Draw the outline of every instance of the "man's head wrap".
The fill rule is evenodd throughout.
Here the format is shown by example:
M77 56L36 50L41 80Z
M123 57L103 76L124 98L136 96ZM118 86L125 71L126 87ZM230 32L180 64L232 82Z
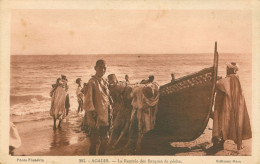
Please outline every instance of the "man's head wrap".
M239 69L239 65L234 62L230 62L232 63L226 63L228 69L232 69L234 72L235 74Z

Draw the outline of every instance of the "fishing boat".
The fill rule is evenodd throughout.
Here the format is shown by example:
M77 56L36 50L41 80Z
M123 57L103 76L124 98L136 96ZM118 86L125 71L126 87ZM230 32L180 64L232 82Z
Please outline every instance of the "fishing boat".
M142 139L141 144L141 154L162 154L162 147L166 145L170 142L185 142L192 141L199 137L202 134L206 127L210 116L214 100L218 66L218 60L217 43L215 43L215 48L213 66L177 79L171 82L160 87L159 93L160 93L159 101L158 106L158 111L154 129L145 134Z

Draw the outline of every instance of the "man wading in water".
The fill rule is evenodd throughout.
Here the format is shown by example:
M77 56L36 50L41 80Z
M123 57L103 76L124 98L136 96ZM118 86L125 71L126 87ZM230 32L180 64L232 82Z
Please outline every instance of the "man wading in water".
M51 102L50 115L52 116L54 121L53 130L56 130L56 120L58 119L59 121L58 128L61 128L61 123L63 118L64 120L65 116L65 105L66 93L63 87L63 83L61 79L62 78L58 78L56 82L57 83L53 85L53 88L51 92L50 91Z
M111 124L112 118L111 120L112 111L111 104L112 99L110 97L108 88L108 84L103 78L103 77L106 72L106 62L103 60L98 60L95 67L96 73L94 76L92 76L88 83L88 87L87 87L85 100L83 106L84 109L87 113L87 119L88 125L90 129L90 143L89 154L91 155L95 155L96 153L96 149L98 141L100 140L100 146L98 152L99 155L104 155L106 150L108 139L109 131Z
M65 89L66 95L65 105L66 111L66 115L67 117L69 112L70 106L70 101L68 91L69 87L67 83L68 83L68 81L65 75L61 75L62 80L63 84L63 88Z

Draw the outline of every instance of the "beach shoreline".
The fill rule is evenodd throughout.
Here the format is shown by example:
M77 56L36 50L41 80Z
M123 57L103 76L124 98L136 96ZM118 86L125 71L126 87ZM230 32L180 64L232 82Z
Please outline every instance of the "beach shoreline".
M16 125L20 134L22 141L22 146L14 151L15 155L88 155L88 150L89 142L86 134L82 132L80 126L83 117L83 113L78 115L76 111L78 103L75 94L76 88L75 79L80 77L86 83L94 72L93 65L97 59L103 55L91 56L78 55L80 56L62 56L62 58L58 56L33 56L12 56L11 69L10 98L12 103L10 106L11 121ZM112 73L116 74L118 80L123 80L125 75L129 75L131 83L139 82L150 74L155 75L155 81L162 85L170 82L171 78L170 74L173 72L177 78L181 77L200 70L207 67L212 66L213 54L198 54L195 59L189 55L183 55L155 55L151 56L139 55L142 57L132 56L123 56L117 55L103 56L109 65L106 76ZM62 130L52 131L53 121L49 114L50 104L49 92L51 89L51 85L61 73L66 75L68 79L68 83L70 87L69 92L71 104L71 110L68 119L63 120ZM226 62L235 61L240 64L240 69L238 73L240 77L243 90L247 104L249 116L252 122L252 90L251 81L252 77L251 60L247 55L229 54L219 53L219 60L218 75L224 78L226 73ZM207 127L202 135L197 139L191 142L171 143L172 147L182 147L192 149L190 152L178 152L174 155L206 155L203 149L207 148L211 146L211 135L212 131ZM251 145L252 139L243 142L246 146L241 151L237 151L235 144L231 141L227 141L225 145L226 150L220 151L217 155L251 155ZM107 154L127 155L133 153L123 150L112 150ZM163 66L157 63L165 63ZM66 70L62 69L66 64ZM67 149L62 152L63 149Z
M81 129L81 125L83 117L84 112L78 115L73 115L65 119L62 124L62 128L54 131L52 128L53 124L52 120L49 119L37 121L31 121L20 123L16 125L20 134L22 142L22 146L14 150L14 156L84 156L88 155L88 151L90 143L88 136ZM212 126L212 121L209 121L209 124L201 136L195 140L190 142L175 142L171 143L172 149L179 149L171 155L182 156L205 156L206 154L205 150L212 146L211 140L212 130L210 130ZM242 149L238 151L234 142L232 141L226 141L224 146L224 150L219 151L215 156L247 156L251 155L251 145L252 139L243 141ZM109 155L135 155L134 151L130 149L124 149L120 148L114 149L109 149L106 154Z
M63 120L61 125L61 129L53 130L53 120L48 118L48 119L28 121L17 123L16 126L20 135L22 143L21 147L14 150L14 155L38 155L43 154L49 151L52 151L57 149L61 149L66 146L73 145L82 141L86 139L86 135L81 129L81 125L83 117L83 113L79 114L75 112L70 112L69 116ZM45 155L51 155L51 153L47 154Z

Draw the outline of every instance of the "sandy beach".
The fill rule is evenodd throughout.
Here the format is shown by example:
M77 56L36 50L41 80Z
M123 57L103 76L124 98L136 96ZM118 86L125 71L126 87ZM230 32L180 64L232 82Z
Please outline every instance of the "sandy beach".
M55 131L53 131L52 126L53 124L52 119L37 121L30 121L21 123L16 125L19 131L22 142L22 144L20 148L15 149L14 154L16 156L79 156L88 155L89 143L89 139L87 135L81 129L81 125L83 117L83 113L79 114L70 113L72 114L63 120L62 128ZM179 142L171 143L171 145L174 151L173 151L172 155L181 156L205 156L206 154L205 150L211 146L212 146L211 139L212 130L209 129L212 127L212 120L210 120L209 123L204 132L200 137L195 140L191 142ZM238 151L234 142L232 141L226 141L224 146L224 150L218 152L216 155L223 156L238 156L236 155L246 156L251 155L251 139L243 141L243 145L242 149ZM120 147L116 149L109 149L106 154L109 155L135 155L134 149L127 149Z
M82 141L86 140L86 134L81 131L81 124L83 116L83 113L78 115L79 114L74 114L70 113L68 117L63 120L62 124L62 128L55 131L53 131L53 122L52 118L38 121L32 121L24 122L16 124L18 130L22 141L22 146L17 149L15 149L14 154L17 155L77 155L77 153L70 152L66 152L67 149L64 149L64 147L72 146L72 145L81 143ZM52 152L54 152L61 152L58 154ZM84 147L86 145L79 144Z

